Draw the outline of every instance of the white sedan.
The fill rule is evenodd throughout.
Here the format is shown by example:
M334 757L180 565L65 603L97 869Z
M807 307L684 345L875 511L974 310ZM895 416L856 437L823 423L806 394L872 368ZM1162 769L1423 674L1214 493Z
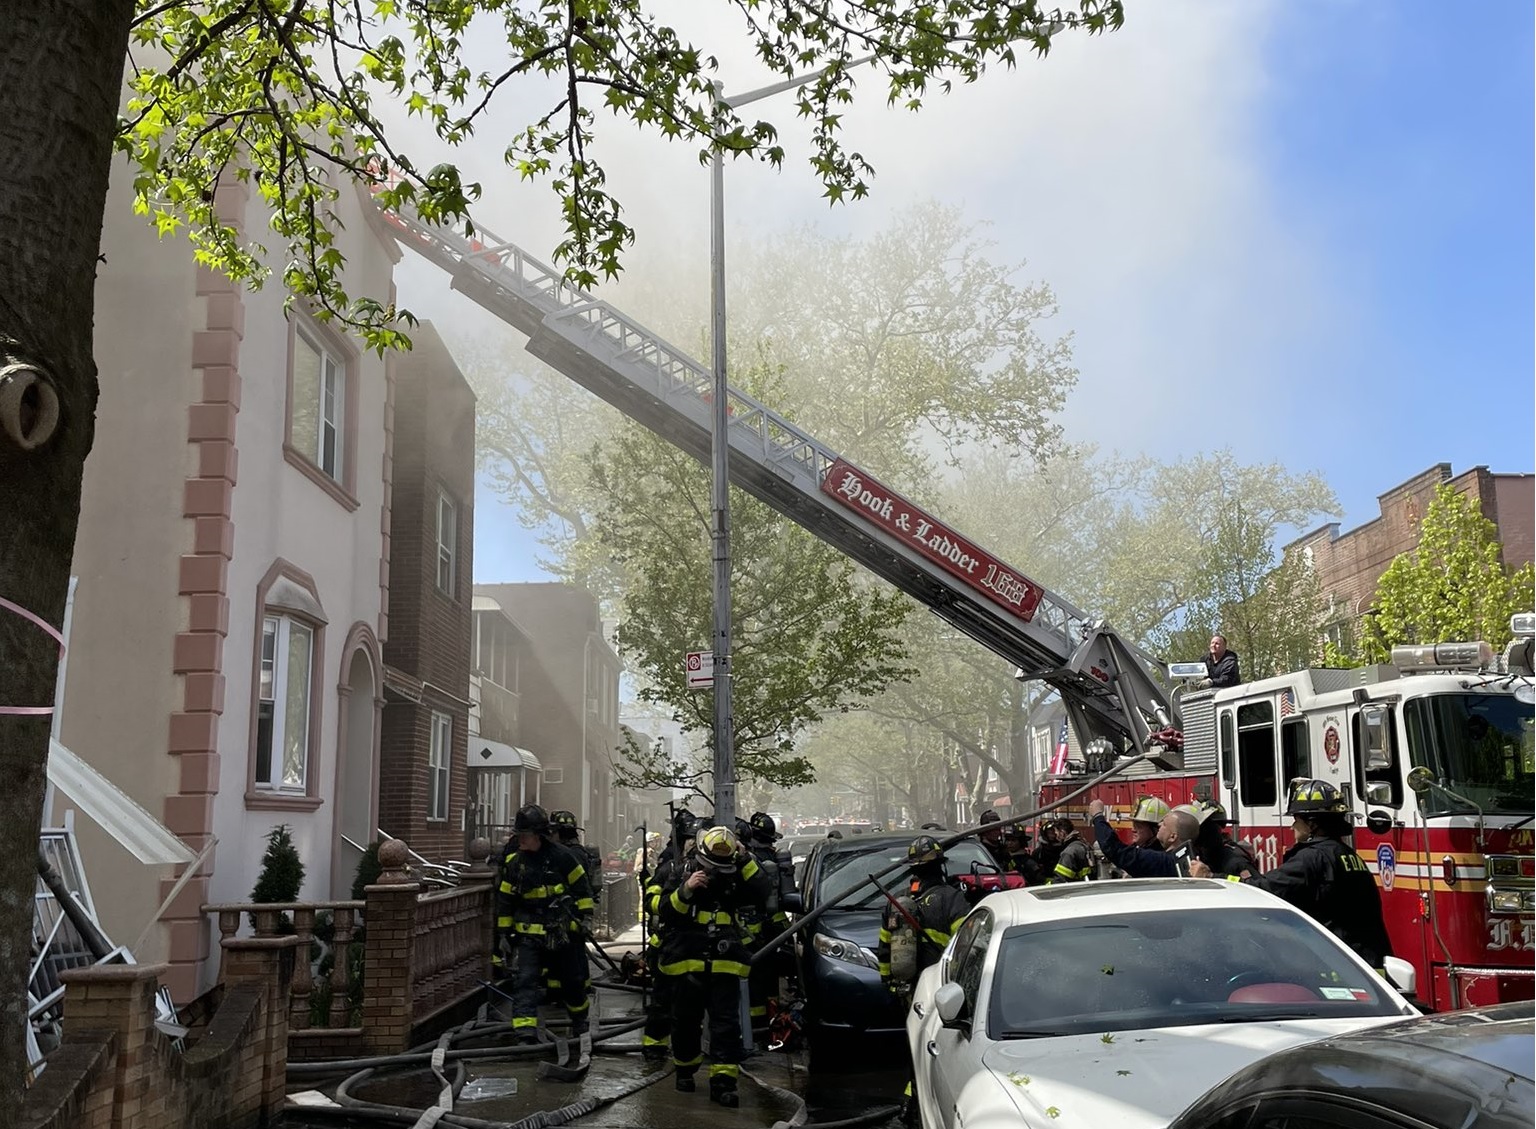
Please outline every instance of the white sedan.
M1212 880L1148 879L1047 886L993 894L978 905L957 931L941 961L920 976L906 1025L924 1129L1018 1129L1028 1127L1116 1129L1163 1126L1200 1095L1248 1063L1294 1045L1418 1014L1408 1002L1322 927L1278 899L1246 885Z

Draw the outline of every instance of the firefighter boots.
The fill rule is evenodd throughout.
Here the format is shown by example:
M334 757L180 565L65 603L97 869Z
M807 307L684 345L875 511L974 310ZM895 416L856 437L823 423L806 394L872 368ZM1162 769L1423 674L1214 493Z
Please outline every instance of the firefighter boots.
M710 1078L710 1099L727 1108L737 1108L739 1101L735 1079L725 1076L716 1076Z
M675 1086L677 1091L685 1093L691 1093L696 1091L696 1084L695 1079L692 1073L687 1074L679 1073L675 1075Z

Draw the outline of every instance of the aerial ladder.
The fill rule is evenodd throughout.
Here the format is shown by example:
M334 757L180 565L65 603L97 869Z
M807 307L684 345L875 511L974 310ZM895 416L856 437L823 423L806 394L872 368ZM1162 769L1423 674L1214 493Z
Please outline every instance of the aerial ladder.
M1041 679L1059 691L1081 746L1105 738L1115 750L1146 753L1156 767L1182 769L1182 745L1153 736L1179 725L1166 664L1121 638L1110 626L1039 586L852 464L789 421L739 389L728 389L729 479L736 485L919 601L954 627L1015 665L1022 680ZM449 273L452 287L527 336L527 351L706 465L710 462L714 383L710 370L617 309L568 281L563 274L479 226L471 238L398 212L385 215L403 244Z

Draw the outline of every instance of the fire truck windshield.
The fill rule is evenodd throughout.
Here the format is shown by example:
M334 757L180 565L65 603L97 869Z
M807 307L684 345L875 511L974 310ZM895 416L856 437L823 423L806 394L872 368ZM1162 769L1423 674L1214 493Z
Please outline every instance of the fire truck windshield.
M1412 698L1405 703L1405 720L1413 764L1428 766L1444 786L1475 802L1487 814L1531 814L1533 809L1533 763L1536 759L1533 732L1533 711L1510 694L1468 692ZM1431 788L1419 801L1425 814L1442 814L1469 810L1439 788Z

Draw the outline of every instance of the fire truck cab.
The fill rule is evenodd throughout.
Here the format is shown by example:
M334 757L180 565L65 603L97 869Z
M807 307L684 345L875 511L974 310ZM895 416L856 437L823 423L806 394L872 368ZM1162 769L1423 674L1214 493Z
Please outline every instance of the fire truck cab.
M1096 795L1124 815L1137 794L1159 795L1173 804L1201 797L1222 803L1265 870L1277 866L1295 838L1285 812L1288 781L1300 777L1324 779L1339 789L1353 807L1354 847L1377 877L1394 954L1414 965L1418 997L1436 1010L1532 998L1536 985L1536 871L1533 867L1533 764L1536 760L1532 680L1527 666L1498 664L1486 643L1397 648L1393 664L1351 669L1309 669L1224 689L1188 693L1179 700L1186 766L1181 774L1128 771L1127 778L1100 785L1072 805L1076 809ZM1046 785L1041 798L1047 803L1078 786L1066 781Z

